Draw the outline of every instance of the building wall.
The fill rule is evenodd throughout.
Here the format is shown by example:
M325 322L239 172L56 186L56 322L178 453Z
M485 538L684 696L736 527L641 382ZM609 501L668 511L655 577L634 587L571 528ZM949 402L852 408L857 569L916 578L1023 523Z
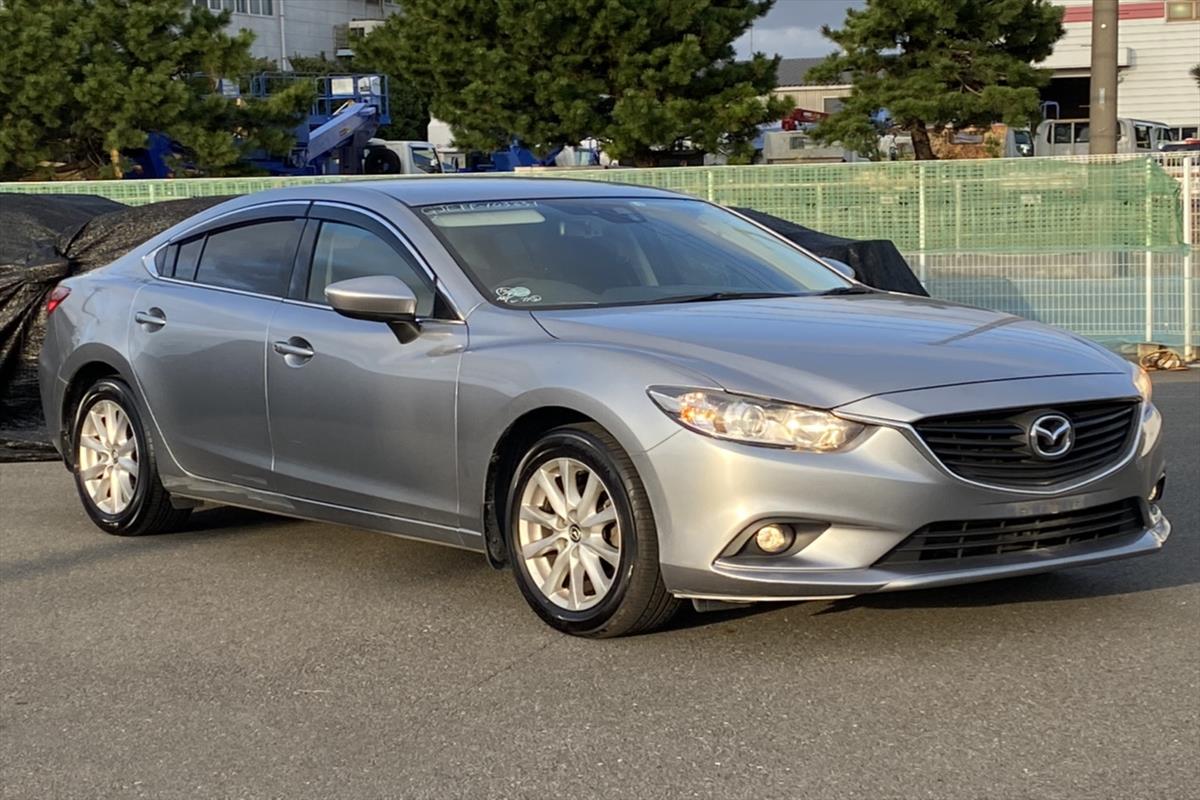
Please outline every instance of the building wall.
M791 97L796 107L818 111L834 111L836 108L826 108L826 100L836 100L849 97L851 89L850 85L811 85L807 86L778 87L772 91L772 95L780 97L786 96Z
M278 63L291 56L316 56L323 53L332 59L336 51L335 28L355 19L380 19L398 12L400 6L386 0L272 0L270 16L237 12L238 7L250 7L238 2L225 2L225 7L231 10L230 31L248 29L256 35L251 51L254 56L274 59ZM192 0L198 5L204 4L205 0Z
M1118 42L1119 53L1118 116L1160 121L1173 126L1200 124L1200 87L1188 71L1200 61L1200 20L1184 21L1166 21L1166 2L1123 1L1119 5ZM1056 76L1086 76L1090 74L1091 0L1054 0L1055 4L1066 7L1064 21L1065 35L1056 45L1054 54L1042 65L1054 70Z

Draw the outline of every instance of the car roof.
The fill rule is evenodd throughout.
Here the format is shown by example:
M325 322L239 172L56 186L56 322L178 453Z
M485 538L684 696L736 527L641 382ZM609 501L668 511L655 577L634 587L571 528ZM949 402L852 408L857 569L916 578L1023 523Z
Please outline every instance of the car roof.
M466 175L462 176L449 175L382 181L348 182L339 185L342 189L366 188L386 194L409 206L504 200L613 197L678 198L679 194L649 187L607 182L569 179Z
M179 239L216 218L257 205L286 202L335 201L374 207L382 195L410 207L451 203L467 203L512 200L540 200L564 198L644 198L695 199L685 194L636 185L586 180L502 176L444 175L422 177L377 179L298 185L263 190L236 196L184 220L143 244L145 253L168 241Z

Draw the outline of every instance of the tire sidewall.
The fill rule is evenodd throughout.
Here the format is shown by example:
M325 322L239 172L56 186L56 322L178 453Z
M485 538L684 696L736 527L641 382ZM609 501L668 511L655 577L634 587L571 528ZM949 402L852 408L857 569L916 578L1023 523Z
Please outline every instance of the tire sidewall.
M559 430L550 433L534 444L520 463L509 491L509 501L507 514L509 559L516 574L519 588L534 611L551 626L572 634L585 635L601 629L618 611L630 586L637 561L639 539L625 478L618 469L603 443L583 431ZM621 531L621 555L613 586L600 603L583 611L571 611L555 604L543 595L532 579L521 555L518 530L520 505L524 487L538 469L547 462L559 457L569 457L580 461L597 473L604 483L615 508Z
M79 495L86 512L96 525L111 533L121 533L136 527L146 508L146 498L154 473L154 464L139 409L129 388L119 379L105 378L95 383L85 392L76 408L71 442L72 472ZM108 400L117 404L130 421L138 451L138 477L131 500L124 510L116 514L108 514L96 507L80 475L78 452L81 431L87 410L102 400Z

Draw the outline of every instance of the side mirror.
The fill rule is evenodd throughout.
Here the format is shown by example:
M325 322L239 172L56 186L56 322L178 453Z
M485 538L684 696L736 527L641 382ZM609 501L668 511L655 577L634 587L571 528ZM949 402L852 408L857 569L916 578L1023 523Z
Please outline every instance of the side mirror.
M342 280L329 284L325 289L325 296L331 307L338 313L349 318L387 323L401 343L408 343L417 337L420 329L416 319L416 296L404 282L395 276L381 275Z
M856 272L853 267L839 260L823 256L823 260L826 264L845 277L852 279L856 279Z
M339 281L329 284L325 289L325 296L332 308L339 313L350 318L383 322L415 322L417 300L411 289L396 276L382 275L363 277Z

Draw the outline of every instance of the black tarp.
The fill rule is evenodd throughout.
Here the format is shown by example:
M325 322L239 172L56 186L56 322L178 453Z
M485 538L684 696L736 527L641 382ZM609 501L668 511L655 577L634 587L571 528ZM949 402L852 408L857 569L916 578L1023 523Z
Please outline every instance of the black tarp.
M54 456L44 438L36 369L45 325L44 305L47 294L63 278L103 266L173 225L228 198L220 197L169 201L132 208L100 197L85 195L40 195L0 193L0 460L21 460Z
M736 208L738 212L782 235L819 256L838 260L853 268L859 281L875 288L925 296L929 295L894 244L888 240L853 240L822 233L771 215L745 208Z

